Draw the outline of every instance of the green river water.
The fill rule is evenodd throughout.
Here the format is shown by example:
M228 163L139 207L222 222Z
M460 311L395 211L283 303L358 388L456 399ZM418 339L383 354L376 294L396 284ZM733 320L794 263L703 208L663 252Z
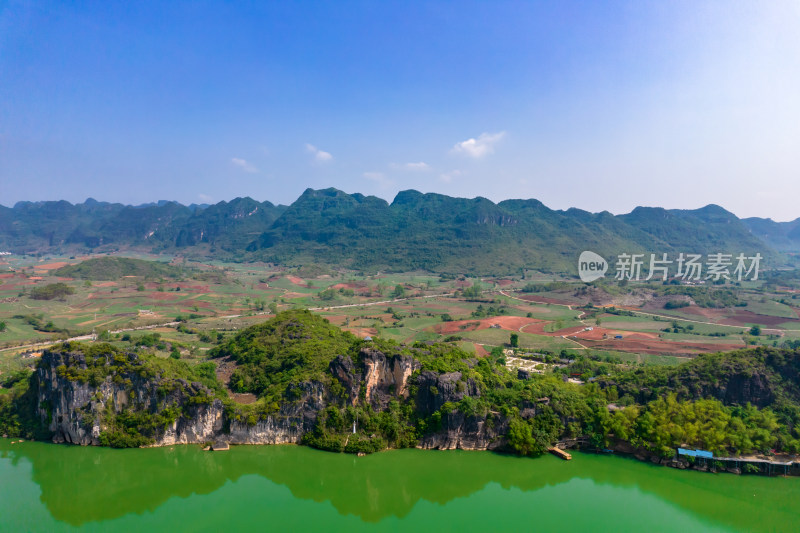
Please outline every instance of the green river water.
M238 446L227 452L203 452L196 446L122 450L0 440L0 531L59 531L76 529L114 531L237 531L242 529L320 531L493 531L514 529L522 531L800 531L800 479L699 473L654 466L623 458L577 453L569 463L548 455L534 460L483 452L396 450L363 457L322 452L299 446Z

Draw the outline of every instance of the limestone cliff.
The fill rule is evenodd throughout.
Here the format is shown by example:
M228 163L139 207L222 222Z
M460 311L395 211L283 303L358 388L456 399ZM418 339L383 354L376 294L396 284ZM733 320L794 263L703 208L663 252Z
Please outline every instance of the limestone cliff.
M201 383L168 375L151 368L136 354L87 354L66 348L44 351L36 372L39 416L52 434L53 441L87 445L115 444L113 440L141 434L148 439L136 445L169 445L222 441L234 444L268 444L299 443L305 434L314 430L319 413L329 406L343 407L363 402L376 412L385 411L393 399L411 405L420 419L433 415L448 402L456 403L468 396L479 397L479 389L472 380L463 380L460 372L439 374L421 370L421 362L408 355L387 355L376 349L362 348L355 363L350 356L337 356L329 365L329 380L313 380L290 385L276 413L251 412L249 416L243 416L240 407L229 401L216 398L213 391ZM450 449L493 449L502 445L506 424L496 413L487 415L465 415L456 409L442 415L440 425L419 440L419 447Z

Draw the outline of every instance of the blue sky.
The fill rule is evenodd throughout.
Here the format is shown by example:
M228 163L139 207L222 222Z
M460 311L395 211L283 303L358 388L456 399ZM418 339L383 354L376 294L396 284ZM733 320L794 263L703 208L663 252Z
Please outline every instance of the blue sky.
M800 2L692 1L682 2L152 2L0 2L0 205L23 200L94 198L131 204L171 198L185 203L225 201L241 195L288 204L306 188L333 187L392 199L398 190L411 189L466 197L537 198L550 207L626 212L638 205L691 209L715 202L739 215L791 220L800 215L800 9Z

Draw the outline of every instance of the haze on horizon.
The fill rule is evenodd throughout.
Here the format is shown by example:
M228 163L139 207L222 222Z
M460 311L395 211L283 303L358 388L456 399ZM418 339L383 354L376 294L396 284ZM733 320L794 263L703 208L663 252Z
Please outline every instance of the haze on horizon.
M306 189L332 187L392 199L399 190L414 189L462 197L535 198L552 208L625 213L640 205L690 209L716 203L741 217L758 216L786 222L800 216L800 65L800 3L789 0L762 3L735 1L617 2L441 2L435 3L375 2L224 4L215 2L66 4L11 1L0 6L0 204L9 206L20 200L99 200L135 204L164 199L206 204L243 195L288 205Z

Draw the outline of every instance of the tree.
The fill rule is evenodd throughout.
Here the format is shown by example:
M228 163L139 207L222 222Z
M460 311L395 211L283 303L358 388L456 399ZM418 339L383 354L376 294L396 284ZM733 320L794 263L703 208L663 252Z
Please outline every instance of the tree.
M509 429L507 437L509 445L520 455L529 455L534 451L535 443L532 434L531 426L526 422L520 419L513 419L509 424Z
M517 333L512 333L510 336L510 343L511 347L515 348L518 347L518 341L519 337Z
M470 299L477 299L481 297L483 289L479 282L475 282L472 286L463 289L462 293L465 298Z
M7 326L6 327L6 322L2 321L0 321L0 332L4 332L5 331Z
M74 294L75 290L71 287L61 282L59 282L32 289L30 295L31 299L42 300L51 300L56 298L65 299L66 296Z
M386 282L384 281L379 281L375 288L376 292L381 296L385 294L388 288Z
M761 334L761 330L760 326L756 325L755 325L751 327L749 331L750 335L755 336L760 336Z
M404 287L400 284L397 284L394 289L392 293L392 297L395 298L403 298L405 295L405 291Z
M273 314L277 314L278 310L278 306L276 302L274 301L270 303L268 307L271 313Z
M335 291L332 289L328 288L328 289L323 290L318 293L318 296L320 300L327 301L333 300L335 297Z

